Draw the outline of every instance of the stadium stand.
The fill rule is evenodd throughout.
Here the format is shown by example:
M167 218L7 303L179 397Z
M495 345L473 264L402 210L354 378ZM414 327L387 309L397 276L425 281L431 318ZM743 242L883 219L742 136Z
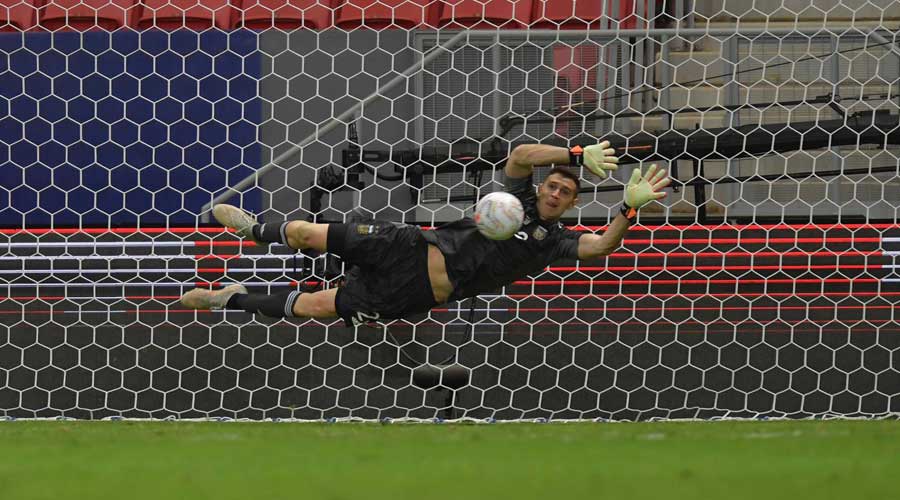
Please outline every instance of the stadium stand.
M302 28L317 30L326 29L332 25L332 11L328 5L316 0L237 0L239 8L234 14L231 24L232 29L243 28L258 30L273 28L286 30Z
M599 29L603 10L602 2L595 0L534 0L532 7L531 22L530 27L534 29Z
M139 7L135 0L51 0L40 9L38 22L39 26L51 31L69 31L114 30L124 27L133 26L133 22Z
M29 30L35 26L36 16L36 9L30 0L0 0L0 31L8 32Z
M25 0L0 0L0 31L28 31L38 28L50 31L110 31L123 28L172 30L186 28L198 31L213 28L227 30L243 28L257 30L275 28L285 30L303 28L312 30L368 28L373 29L489 29L499 27L506 29L598 29L605 8L603 3L591 0L364 0L53 0L35 3ZM635 28L635 16L630 13L634 6L632 1L626 1L620 7L619 28Z
M432 28L437 27L438 15L441 4L433 0L348 0L339 6L335 24L338 28L351 29L362 26L373 29L396 28L411 29Z
M532 2L530 0L511 2L507 0L489 0L482 2L475 0L463 0L453 1L444 1L439 18L439 27L451 29L491 29L499 27L506 29L515 29L529 26Z
M197 31L216 27L224 30L230 28L235 9L224 0L145 0L137 25L138 29L156 28L166 30L182 28L189 28Z

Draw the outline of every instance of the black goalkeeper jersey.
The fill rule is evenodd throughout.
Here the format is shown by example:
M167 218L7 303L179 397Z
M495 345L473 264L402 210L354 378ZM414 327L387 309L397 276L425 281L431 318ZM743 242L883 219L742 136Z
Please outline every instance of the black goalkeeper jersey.
M465 218L440 226L434 230L423 232L427 241L437 246L444 256L449 279L454 288L450 300L457 300L493 291L527 275L539 273L555 260L577 258L578 239L582 234L566 229L561 223L540 221L536 205L537 200L532 177L523 178L505 178L505 190L519 198L523 204L525 215L523 226L514 237L499 242L482 236L472 218Z

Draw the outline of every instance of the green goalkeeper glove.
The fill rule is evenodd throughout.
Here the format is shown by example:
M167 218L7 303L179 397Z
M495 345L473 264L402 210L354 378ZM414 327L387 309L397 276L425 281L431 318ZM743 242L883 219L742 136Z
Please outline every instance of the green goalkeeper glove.
M619 158L615 156L615 149L610 147L610 141L604 141L599 144L585 147L583 151L583 164L589 168L593 173L602 179L607 179L609 171L615 171L618 167Z
M651 201L661 199L665 197L667 193L660 191L670 184L671 180L668 176L666 170L658 170L657 164L652 164L647 171L646 175L642 175L640 168L635 168L632 173L630 180L625 190L624 203L622 208L622 212L630 221L635 217L637 210Z

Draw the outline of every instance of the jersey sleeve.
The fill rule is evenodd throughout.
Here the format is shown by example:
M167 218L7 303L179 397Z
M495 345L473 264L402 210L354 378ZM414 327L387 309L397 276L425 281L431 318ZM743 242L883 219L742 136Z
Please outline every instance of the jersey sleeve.
M504 190L509 193L517 197L522 203L526 207L536 202L536 195L532 175L521 178L510 178L504 174Z
M567 229L564 229L561 234L554 253L555 255L554 260L561 259L578 259L578 248L579 240L583 233Z

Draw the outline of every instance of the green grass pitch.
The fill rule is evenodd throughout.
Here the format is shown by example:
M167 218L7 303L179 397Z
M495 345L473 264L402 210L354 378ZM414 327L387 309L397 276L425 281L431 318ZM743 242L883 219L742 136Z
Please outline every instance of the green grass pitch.
M545 500L654 498L659 500L688 499L886 499L900 496L900 421L834 421L700 422L463 425L455 424L353 424L118 422L16 422L0 423L0 500L52 499L155 499L481 499L532 498Z

